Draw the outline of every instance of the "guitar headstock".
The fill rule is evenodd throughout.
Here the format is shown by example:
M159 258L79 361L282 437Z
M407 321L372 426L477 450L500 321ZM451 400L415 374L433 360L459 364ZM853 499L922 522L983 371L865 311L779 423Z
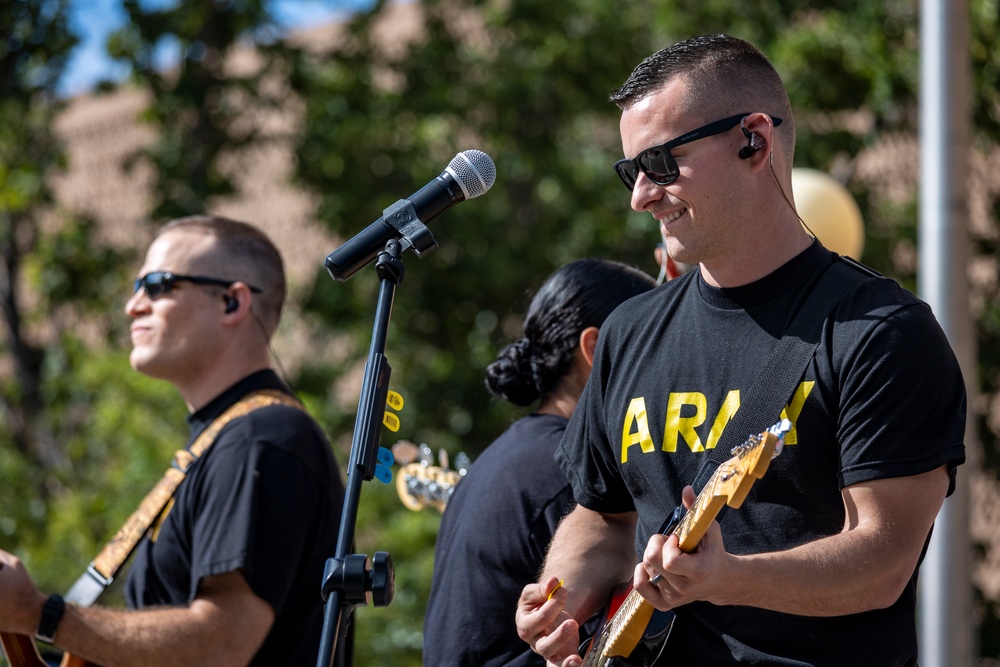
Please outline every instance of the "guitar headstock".
M678 535L679 547L686 552L691 552L696 548L712 520L716 517L724 504L739 509L754 482L765 474L772 459L780 454L786 433L791 429L791 421L783 419L775 425L759 434L752 436L746 441L732 450L732 457L721 464L698 495L690 509L673 532Z
M766 430L752 437L732 450L732 457L720 465L712 479L706 487L706 491L710 489L713 496L724 496L728 505L734 508L739 508L749 491L754 481L763 477L767 470L771 460L780 454L784 444L784 437L791 428L791 422L785 418Z
M392 447L395 459L402 467L396 478L397 493L404 506L416 512L430 505L442 513L457 484L466 474L472 462L464 453L460 453L456 459L456 469L451 469L447 452L443 449L438 452L438 465L433 465L433 453L425 443L418 446L406 440L401 440Z

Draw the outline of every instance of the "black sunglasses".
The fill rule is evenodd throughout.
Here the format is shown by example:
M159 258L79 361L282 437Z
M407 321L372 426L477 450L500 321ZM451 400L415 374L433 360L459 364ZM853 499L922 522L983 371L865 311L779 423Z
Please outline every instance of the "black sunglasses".
M741 122L750 113L743 113L710 123L672 140L664 144L645 149L634 158L620 160L614 164L614 168L624 184L630 191L634 188L640 169L656 185L667 185L675 181L679 175L679 168L671 152L672 148L704 138L728 131ZM782 119L772 116L771 118L775 127L781 124ZM744 133L749 137L750 133L744 128Z
M177 282L184 281L202 285L216 285L228 287L239 281L192 275L182 275L164 271L155 271L147 274L135 280L133 284L135 294L141 289L144 289L149 298L154 300L172 291ZM248 285L252 293L262 293L261 289Z

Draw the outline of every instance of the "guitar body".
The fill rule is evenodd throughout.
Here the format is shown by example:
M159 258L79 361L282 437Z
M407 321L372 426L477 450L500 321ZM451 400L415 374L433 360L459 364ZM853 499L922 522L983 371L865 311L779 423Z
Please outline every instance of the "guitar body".
M650 606L648 610L648 619L643 627L631 638L626 638L616 649L605 650L605 661L601 667L649 667L662 655L676 616L672 611L660 611ZM606 626L626 601L632 589L631 584L626 582L618 586L612 595L605 618L594 637L585 642L580 648L579 655L586 655L595 639L600 636Z
M0 633L0 644L6 657L10 667L51 667L42 658L33 640L26 636L9 633ZM65 653L60 663L60 667L93 667L91 664L75 656Z
M32 639L21 635L6 633L0 633L0 643L11 667L47 667Z

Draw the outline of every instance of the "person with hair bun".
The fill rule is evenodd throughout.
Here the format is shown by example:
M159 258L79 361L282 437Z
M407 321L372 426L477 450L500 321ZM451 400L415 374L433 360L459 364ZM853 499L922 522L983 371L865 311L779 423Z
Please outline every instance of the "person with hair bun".
M543 665L545 661L518 637L512 614L522 589L537 577L548 544L560 519L573 507L571 489L552 457L589 376L599 328L610 313L623 302L656 286L652 278L640 271L616 262L599 259L580 259L564 265L547 279L532 300L525 318L522 338L504 347L485 373L485 385L494 396L519 406L539 405L532 413L516 421L485 450L456 489L445 510L436 545L433 581L424 628L423 662L427 666L469 665L510 666Z

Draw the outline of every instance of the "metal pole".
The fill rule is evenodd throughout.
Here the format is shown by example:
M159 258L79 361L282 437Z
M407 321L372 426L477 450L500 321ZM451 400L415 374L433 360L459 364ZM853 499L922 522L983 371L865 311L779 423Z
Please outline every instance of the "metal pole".
M967 269L971 246L968 236L967 181L971 117L968 0L921 0L920 171L920 211L918 293L933 309L954 350L964 374L970 405L966 439L968 463L959 468L957 491L946 500L938 516L929 548L920 572L918 606L920 664L926 667L965 667L973 665L972 587L969 576L972 561L969 532L970 468L978 463L978 445L971 416L972 399L975 395L976 355L968 303Z

